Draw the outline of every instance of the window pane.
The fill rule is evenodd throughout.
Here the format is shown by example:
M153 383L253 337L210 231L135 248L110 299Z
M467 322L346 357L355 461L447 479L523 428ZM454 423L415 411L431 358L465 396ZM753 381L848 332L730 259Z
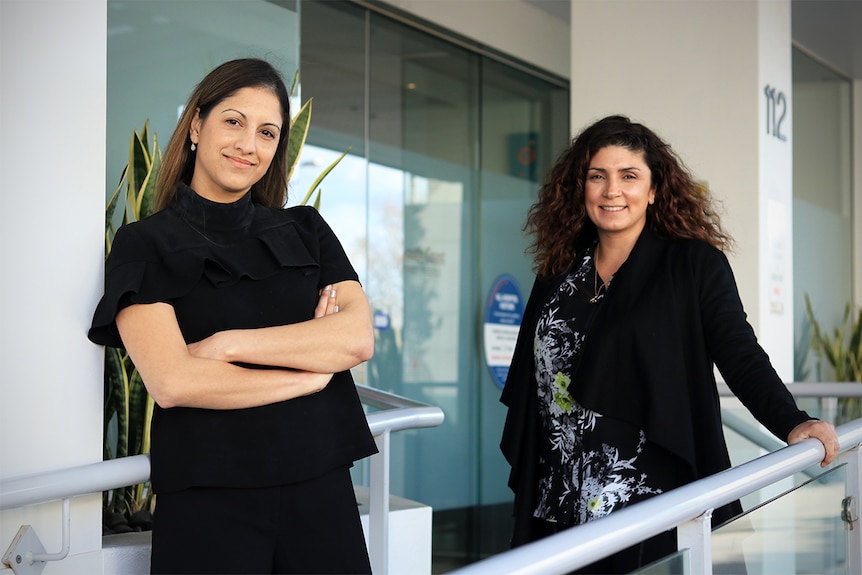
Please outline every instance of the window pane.
M502 270L516 274L527 291L532 278L521 227L542 176L568 141L568 92L565 82L554 85L374 10L361 9L351 2L302 1L302 98L314 98L314 111L301 173L312 174L322 164L306 154L335 155L350 146L349 167L339 166L324 180L322 212L338 233L354 262L363 261L361 277L375 317L375 356L365 365L368 385L440 406L447 417L441 427L396 434L392 436L391 492L434 507L433 536L436 569L463 564L509 547L510 495L498 447L504 414L499 399L500 388L491 381L483 356L481 322L488 287ZM294 179L295 194L304 193L309 175Z
M715 573L737 573L742 571L739 565L744 565L749 575L791 574L827 574L842 575L847 573L847 530L840 517L845 490L846 466L839 465L814 478L799 474L792 479L798 487L788 488L784 493L774 493L779 484L761 490L772 494L760 497L765 503L715 530L712 537L712 554Z
M301 45L301 94L303 101L313 99L312 122L307 140L314 145L342 151L349 147L352 155L365 157L366 99L366 52L366 11L349 2L339 1L303 1L301 5L302 36Z
M836 381L836 372L828 362L818 363L809 350L810 324L806 313L805 296L809 296L815 318L824 333L831 334L836 327L840 327L845 306L852 302L853 263L852 234L851 84L849 80L836 74L798 49L793 49L793 156L794 314L796 326L796 365L794 379L798 381ZM838 379L848 379L839 373Z
M378 381L378 386L443 407L447 423L432 431L392 437L395 451L404 451L393 463L393 489L441 510L475 505L477 423L472 414L476 386L467 385L475 371L475 321L471 321L474 244L471 222L472 203L476 197L474 159L477 137L478 56L377 14L372 14L369 35L369 137L369 203L380 217L385 215L400 223L401 228L368 245L375 253L400 251L400 278L395 279L390 259L369 263L369 278L375 310L387 314L400 349L388 360L400 362L386 371L400 373L400 381ZM376 288L392 282L404 288L397 297L378 297Z
M522 310L533 283L532 261L525 254L530 239L521 231L529 208L536 200L539 183L568 140L568 91L488 58L482 61L480 213L477 224L479 235L480 303L485 307L498 279L511 278L519 290ZM483 348L479 353L480 366L479 405L482 428L480 434L481 483L479 492L481 508L478 555L482 556L508 549L512 526L511 493L507 485L509 467L502 455L499 446L506 410L499 400L504 377L488 367L488 359ZM484 308L478 313L484 317Z

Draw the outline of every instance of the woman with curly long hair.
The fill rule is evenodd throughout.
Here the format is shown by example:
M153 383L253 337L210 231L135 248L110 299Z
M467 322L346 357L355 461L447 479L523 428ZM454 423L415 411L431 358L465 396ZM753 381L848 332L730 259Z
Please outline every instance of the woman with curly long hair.
M509 407L501 447L512 468L508 484L515 493L513 547L604 516L613 511L731 467L722 428L714 366L752 414L779 438L792 444L814 436L825 444L824 467L837 456L838 442L834 427L801 411L777 374L748 323L725 252L733 242L722 226L708 191L690 173L670 147L651 130L622 116L609 116L584 129L558 159L529 212L525 229L532 234L536 275L501 401ZM668 531L585 568L579 573L626 573L676 551L675 531ZM738 502L715 511L713 521L717 525L742 511Z

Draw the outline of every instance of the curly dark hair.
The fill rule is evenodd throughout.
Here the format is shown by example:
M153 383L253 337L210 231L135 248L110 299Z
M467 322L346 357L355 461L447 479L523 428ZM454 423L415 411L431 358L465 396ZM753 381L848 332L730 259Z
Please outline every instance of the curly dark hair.
M732 239L723 229L711 198L705 186L697 182L671 147L650 129L621 115L607 116L584 129L558 158L540 189L537 202L530 207L523 230L535 236L527 252L533 255L535 272L541 277L551 277L566 272L576 260L578 247L597 235L597 229L587 214L585 204L585 183L590 160L601 149L610 146L621 146L632 152L642 152L651 173L651 183L655 189L655 202L647 209L647 225L659 236L670 239L699 239L726 252L732 248Z

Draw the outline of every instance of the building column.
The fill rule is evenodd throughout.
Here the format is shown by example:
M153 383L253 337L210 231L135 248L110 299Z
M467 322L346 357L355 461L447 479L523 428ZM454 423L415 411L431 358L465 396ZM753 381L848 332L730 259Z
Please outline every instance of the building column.
M104 244L106 62L107 0L46 1L2 0L0 4L0 126L0 189L4 195L0 227L3 270L0 381L0 478L6 479L97 462L102 459L103 355L101 348L89 342L86 335L92 313L103 286ZM101 493L72 498L70 555L59 564L49 562L44 573L102 573ZM61 503L55 502L0 512L0 554L4 554L21 525L31 525L48 554L61 551Z

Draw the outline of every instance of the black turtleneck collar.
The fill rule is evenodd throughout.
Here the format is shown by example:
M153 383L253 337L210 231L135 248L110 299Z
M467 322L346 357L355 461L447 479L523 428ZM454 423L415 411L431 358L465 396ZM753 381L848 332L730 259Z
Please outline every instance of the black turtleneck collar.
M224 234L234 232L241 232L247 230L253 219L255 210L250 191L234 202L228 203L215 202L202 197L185 184L180 183L170 207L190 226L209 239L220 243L228 239Z

